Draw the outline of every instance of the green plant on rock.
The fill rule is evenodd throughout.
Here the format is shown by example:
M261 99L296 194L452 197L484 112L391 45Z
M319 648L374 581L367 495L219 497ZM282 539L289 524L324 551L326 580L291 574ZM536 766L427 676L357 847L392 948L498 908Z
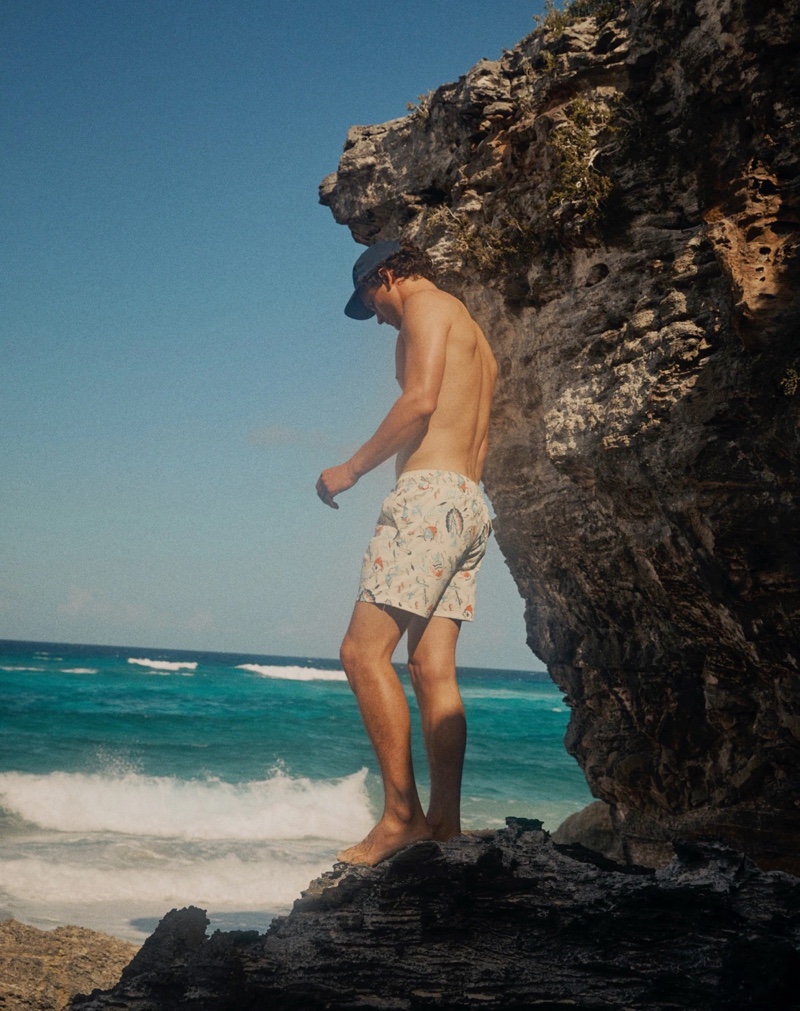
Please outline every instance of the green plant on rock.
M426 122L429 118L432 98L432 92L418 95L417 102L408 102L406 107L409 113L422 122Z
M555 55L549 50L543 50L542 54L543 72L547 77L555 77L558 69L558 61Z
M598 157L607 151L598 141L600 134L612 135L620 129L612 122L613 112L607 104L578 96L566 106L564 119L555 126L548 141L559 157L553 182L547 201L556 216L563 217L568 213L583 220L579 231L585 232L596 228L601 222L604 205L613 189L613 183L610 177L599 170L596 165Z
M594 17L598 23L602 23L615 17L624 7L624 3L619 0L565 0L563 7L558 7L555 0L545 0L545 12L541 15L534 15L533 19L538 29L546 29L559 33L577 20L587 17Z
M559 8L554 0L545 0L545 9L543 14L539 15L533 15L533 19L537 29L548 29L552 31L559 32L571 24L574 19L569 15L569 3L567 2L563 8Z
M542 250L542 241L537 229L530 224L524 222L518 208L510 207L490 223L470 220L467 216L444 206L435 209L429 219L431 226L442 225L449 234L453 250L469 265L488 275L503 278L527 268L532 258Z

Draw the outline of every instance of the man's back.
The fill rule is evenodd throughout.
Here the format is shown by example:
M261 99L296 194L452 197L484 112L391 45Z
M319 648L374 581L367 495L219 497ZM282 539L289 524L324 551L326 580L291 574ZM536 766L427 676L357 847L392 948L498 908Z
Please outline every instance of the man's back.
M437 326L446 328L445 363L436 407L430 417L426 428L414 443L397 453L396 473L412 470L445 470L463 474L476 482L480 480L487 448L490 409L497 369L495 360L484 334L460 300L430 285L416 292L408 299L406 312L397 343L397 377L401 387L405 387L405 331L407 326L414 326L417 318L436 318Z

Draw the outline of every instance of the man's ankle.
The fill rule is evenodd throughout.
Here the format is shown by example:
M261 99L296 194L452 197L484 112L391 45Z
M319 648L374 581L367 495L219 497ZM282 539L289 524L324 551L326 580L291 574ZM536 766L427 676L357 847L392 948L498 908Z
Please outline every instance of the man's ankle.
M441 841L445 841L461 834L461 829L460 820L448 819L437 819L427 814L426 819L435 839Z
M390 808L385 809L381 820L395 823L404 826L409 826L421 822L428 823L420 805L403 805L394 805Z

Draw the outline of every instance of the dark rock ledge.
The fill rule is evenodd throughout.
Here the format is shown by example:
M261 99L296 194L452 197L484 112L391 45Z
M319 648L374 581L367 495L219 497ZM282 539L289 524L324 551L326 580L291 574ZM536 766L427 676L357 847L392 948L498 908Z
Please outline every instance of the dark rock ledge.
M738 852L714 843L677 844L674 861L660 871L624 868L580 849L554 845L538 822L510 819L506 829L444 844L420 843L375 869L338 867L312 883L288 916L274 922L266 935L246 931L205 935L206 913L194 907L168 913L111 990L73 999L72 1011L186 1009L213 1011L269 1011L273 1009L416 1009L429 1008L664 1009L720 1010L800 1008L800 879L779 871L763 871Z

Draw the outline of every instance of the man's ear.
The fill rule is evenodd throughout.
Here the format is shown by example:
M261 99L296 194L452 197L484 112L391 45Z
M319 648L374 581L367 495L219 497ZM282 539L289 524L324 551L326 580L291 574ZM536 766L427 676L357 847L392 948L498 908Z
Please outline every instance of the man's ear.
M395 280L392 271L382 266L378 271L378 275L381 280L381 285L385 287L389 291L395 282Z

